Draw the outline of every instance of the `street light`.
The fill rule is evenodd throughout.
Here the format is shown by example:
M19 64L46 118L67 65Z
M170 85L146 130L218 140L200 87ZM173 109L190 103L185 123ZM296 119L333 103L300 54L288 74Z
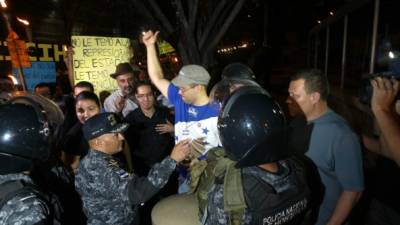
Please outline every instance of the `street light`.
M27 26L29 26L29 21L22 19L18 17L17 16L17 20L23 24Z
M5 0L0 0L0 4L2 8L7 8L7 4L6 4Z
M18 80L11 74L8 75L8 76L12 81L14 85L18 85Z
M24 25L27 38L29 42L32 42L32 34L30 26L29 26L30 24L28 20L22 19L18 17L17 16L17 20Z
M5 20L5 22L7 26L8 31L7 44L9 48L10 56L11 56L10 45L12 42L12 44L16 49L17 47L17 39L19 39L18 35L14 31L12 28L9 18L9 14L6 12L7 6L5 0L0 0L0 4L2 8L1 13ZM22 67L21 60L18 50L15 51L15 52L18 63L17 70L18 68L19 77L24 91L27 90L23 71Z
M10 33L11 27L11 25L10 25L8 16L5 10L7 9L7 5L5 1L6 0L0 0L0 4L2 8L2 9L1 13L5 20L7 27L7 28Z

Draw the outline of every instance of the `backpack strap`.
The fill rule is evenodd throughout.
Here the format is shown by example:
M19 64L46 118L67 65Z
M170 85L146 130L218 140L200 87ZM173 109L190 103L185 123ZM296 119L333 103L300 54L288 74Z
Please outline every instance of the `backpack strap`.
M192 192L196 193L199 204L199 213L200 219L206 210L208 202L208 197L209 191L214 184L218 183L224 185L224 210L228 215L231 225L240 225L246 206L243 190L242 183L241 170L234 167L235 162L227 158L223 148L214 148L209 151L207 155L207 160L199 161L202 162L194 165L198 167L191 170L192 179L191 181L193 185Z
M1 184L0 187L0 209L10 200L20 192L24 187L24 185L22 181L20 180L16 181L9 181Z
M51 207L49 207L49 202L44 194L39 190L37 186L23 181L24 180L12 180L14 181L10 181L0 184L0 209L10 200L16 196L28 196L33 195L42 202L43 202L43 211L44 209L47 216L48 214L48 221L47 219L48 225L53 224L57 225L61 223L54 223L53 219L54 215L53 211Z

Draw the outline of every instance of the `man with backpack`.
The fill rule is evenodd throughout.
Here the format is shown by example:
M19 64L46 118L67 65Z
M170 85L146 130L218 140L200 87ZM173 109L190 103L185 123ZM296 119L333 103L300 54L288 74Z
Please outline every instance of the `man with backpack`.
M276 224L295 225L302 223L310 205L310 194L302 167L294 160L290 159L286 144L286 137L285 118L279 106L264 89L257 87L240 87L228 96L224 102L218 121L218 128L223 148L214 151L207 156L205 171L199 179L199 185L195 188L199 204L201 224L234 224L239 225L262 224Z

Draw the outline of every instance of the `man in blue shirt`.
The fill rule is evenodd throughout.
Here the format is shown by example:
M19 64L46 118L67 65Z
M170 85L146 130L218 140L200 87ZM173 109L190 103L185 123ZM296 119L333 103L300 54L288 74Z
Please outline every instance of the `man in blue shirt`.
M217 122L219 111L219 107L210 103L209 96L207 95L206 88L210 80L210 76L206 69L198 65L186 65L182 67L178 74L171 82L164 78L164 74L161 68L157 55L155 42L156 43L158 32L148 31L143 34L143 42L146 46L147 54L148 72L151 80L161 93L168 98L169 102L173 104L175 108L175 144L182 140L190 139L192 154L201 159L212 148L220 146L220 142L217 127ZM180 190L180 193L188 191L186 190Z
M292 104L297 103L304 113L308 123L313 123L314 127L311 136L309 147L305 154L314 162L318 169L325 191L319 211L317 225L327 225L346 224L346 221L353 207L359 199L364 188L361 151L358 139L345 120L329 108L327 104L328 88L328 84L326 78L317 70L309 70L300 72L293 77L289 86L289 97L287 103Z
M186 65L182 67L178 74L171 82L165 79L157 56L155 43L157 39L158 32L147 31L143 37L143 41L146 46L147 52L148 72L151 80L159 90L175 107L175 141L178 142L181 140L189 138L192 140L201 140L203 147L197 148L204 153L212 148L220 145L217 128L217 120L219 109L210 104L206 90L210 77L206 69L198 65Z

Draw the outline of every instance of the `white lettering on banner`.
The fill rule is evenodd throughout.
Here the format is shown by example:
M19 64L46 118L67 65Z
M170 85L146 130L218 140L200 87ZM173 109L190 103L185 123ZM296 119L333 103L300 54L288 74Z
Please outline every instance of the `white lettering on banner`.
M285 223L289 221L306 209L308 203L307 199L304 198L303 200L299 201L285 209L279 212L272 216L269 216L265 218L263 218L263 225L280 225Z

